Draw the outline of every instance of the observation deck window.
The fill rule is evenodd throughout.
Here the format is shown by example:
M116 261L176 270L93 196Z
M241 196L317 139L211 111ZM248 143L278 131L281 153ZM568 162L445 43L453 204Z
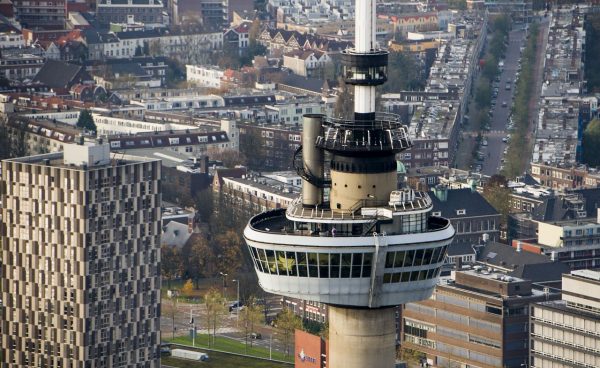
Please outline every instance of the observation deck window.
M373 257L372 253L332 253L298 252L280 251L266 250L250 247L250 252L256 269L261 272L274 275L319 278L361 278L370 277L372 270L372 263Z
M402 272L388 273L384 273L383 279L383 283L385 284L403 282L407 282L420 281L435 278L439 273L441 269L440 267L427 270L416 271Z
M387 252L386 259L385 268L401 268L421 266L425 266L442 262L446 252L447 247L422 249L405 251Z

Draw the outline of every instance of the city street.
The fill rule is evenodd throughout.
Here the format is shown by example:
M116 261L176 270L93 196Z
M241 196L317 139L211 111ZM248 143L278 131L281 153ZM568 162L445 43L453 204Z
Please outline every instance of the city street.
M483 154L482 174L491 176L498 173L502 164L503 152L507 145L503 140L508 134L508 123L512 105L512 101L515 91L516 75L518 68L520 56L520 48L524 46L525 42L525 30L523 30L521 25L516 25L509 35L509 43L506 51L503 70L500 75L500 81L498 85L498 95L496 98L496 104L492 110L492 116L490 122L490 131L484 134L484 139L487 140L487 146L481 146L480 150ZM510 90L506 89L507 82L510 83Z
M496 105L492 111L492 116L490 126L490 131L483 135L488 144L480 147L484 159L481 172L486 175L493 175L500 172L503 163L504 151L507 147L508 143L503 142L503 138L507 137L509 133L507 126L511 111L517 78L516 77L520 56L520 48L525 46L526 33L519 24L517 28L510 32L509 41L504 62L504 68L500 76L500 80ZM549 18L542 18L540 22L541 45L538 49L537 64L535 65L534 72L536 76L535 96L539 95L541 87L540 79L543 66L543 54L546 47L547 39L547 30ZM535 118L539 109L536 97L530 107L530 114L531 120ZM528 135L532 135L535 128L535 124L530 124ZM510 82L511 86L511 90L506 90L506 82ZM507 103L507 107L502 107L504 101Z
M161 330L163 340L171 339L174 336L188 336L191 328L190 323L190 318L193 317L195 326L198 333L204 334L208 333L206 326L204 310L205 308L204 304L178 303L173 322L172 301L169 299L163 299L163 313L161 319ZM217 330L217 335L223 336L237 340L241 342L245 342L243 335L237 327L237 316L235 312L231 312L226 314L223 318L221 325ZM255 339L253 344L268 349L271 342L273 350L284 351L284 348L275 335L276 331L270 325L264 325L258 329L263 339ZM276 296L272 296L265 299L267 318L272 321L282 309L281 302L281 297ZM273 339L270 343L270 337L273 333Z

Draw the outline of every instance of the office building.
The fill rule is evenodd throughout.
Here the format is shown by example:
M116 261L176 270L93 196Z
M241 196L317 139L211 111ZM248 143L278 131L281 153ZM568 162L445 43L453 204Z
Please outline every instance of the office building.
M550 301L531 304L530 323L531 327L530 338L530 354L529 367L543 368L562 367L600 367L600 302L597 297L600 293L600 272L592 270L578 270L562 276L562 300Z
M159 367L160 321L160 241L161 227L160 160L140 159L130 156L111 157L108 144L87 145L69 144L61 152L6 160L2 162L2 272L0 280L2 286L1 339L2 368L33 367L97 368L102 367Z
M473 270L455 272L451 278L442 280L429 300L406 304L402 312L403 324L402 347L424 353L428 364L440 367L471 367L490 368L503 367L514 368L526 366L528 359L528 319L529 303L554 299L558 298L559 294L533 288L530 281L491 271L476 265Z

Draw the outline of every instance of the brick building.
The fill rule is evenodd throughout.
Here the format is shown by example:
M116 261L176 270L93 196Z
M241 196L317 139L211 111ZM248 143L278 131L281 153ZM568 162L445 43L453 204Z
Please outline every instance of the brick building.
M546 293L533 289L530 281L478 269L469 271L455 272L452 278L444 280L437 286L433 296L429 300L406 304L403 310L402 343L403 347L425 353L428 364L436 366L475 366L483 368L505 367L512 368L522 367L528 360L529 347L528 340L528 325L529 303L533 302L556 299L558 294Z

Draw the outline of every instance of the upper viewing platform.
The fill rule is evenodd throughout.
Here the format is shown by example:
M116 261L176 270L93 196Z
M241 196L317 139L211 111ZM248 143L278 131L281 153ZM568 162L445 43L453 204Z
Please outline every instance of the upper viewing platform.
M367 53L359 52L352 48L342 51L343 77L346 83L352 85L376 86L387 82L387 77L388 51L380 49L371 51Z
M368 236L374 232L382 232L392 235L411 234L438 231L450 227L449 220L429 215L432 208L432 201L426 193L410 191L393 191L389 202L385 202L373 200L360 200L350 210L332 210L325 205L312 207L303 206L300 198L296 199L287 209L282 209L266 212L253 217L250 221L250 227L257 231L275 234L324 237L353 237Z
M327 205L308 207L302 204L301 198L297 198L287 209L286 216L295 221L321 222L328 221L340 221L369 222L375 219L388 219L401 213L418 213L431 210L432 206L432 201L426 192L411 191L394 191L391 195L391 199L387 201L372 199L364 199L357 201L355 205L346 210L333 210Z
M322 149L334 152L361 152L366 154L380 152L384 153L399 152L409 148L412 146L406 127L401 123L398 115L386 113L376 113L373 119L363 120L334 118L328 117L323 120L324 131L324 135L317 137L316 146Z

